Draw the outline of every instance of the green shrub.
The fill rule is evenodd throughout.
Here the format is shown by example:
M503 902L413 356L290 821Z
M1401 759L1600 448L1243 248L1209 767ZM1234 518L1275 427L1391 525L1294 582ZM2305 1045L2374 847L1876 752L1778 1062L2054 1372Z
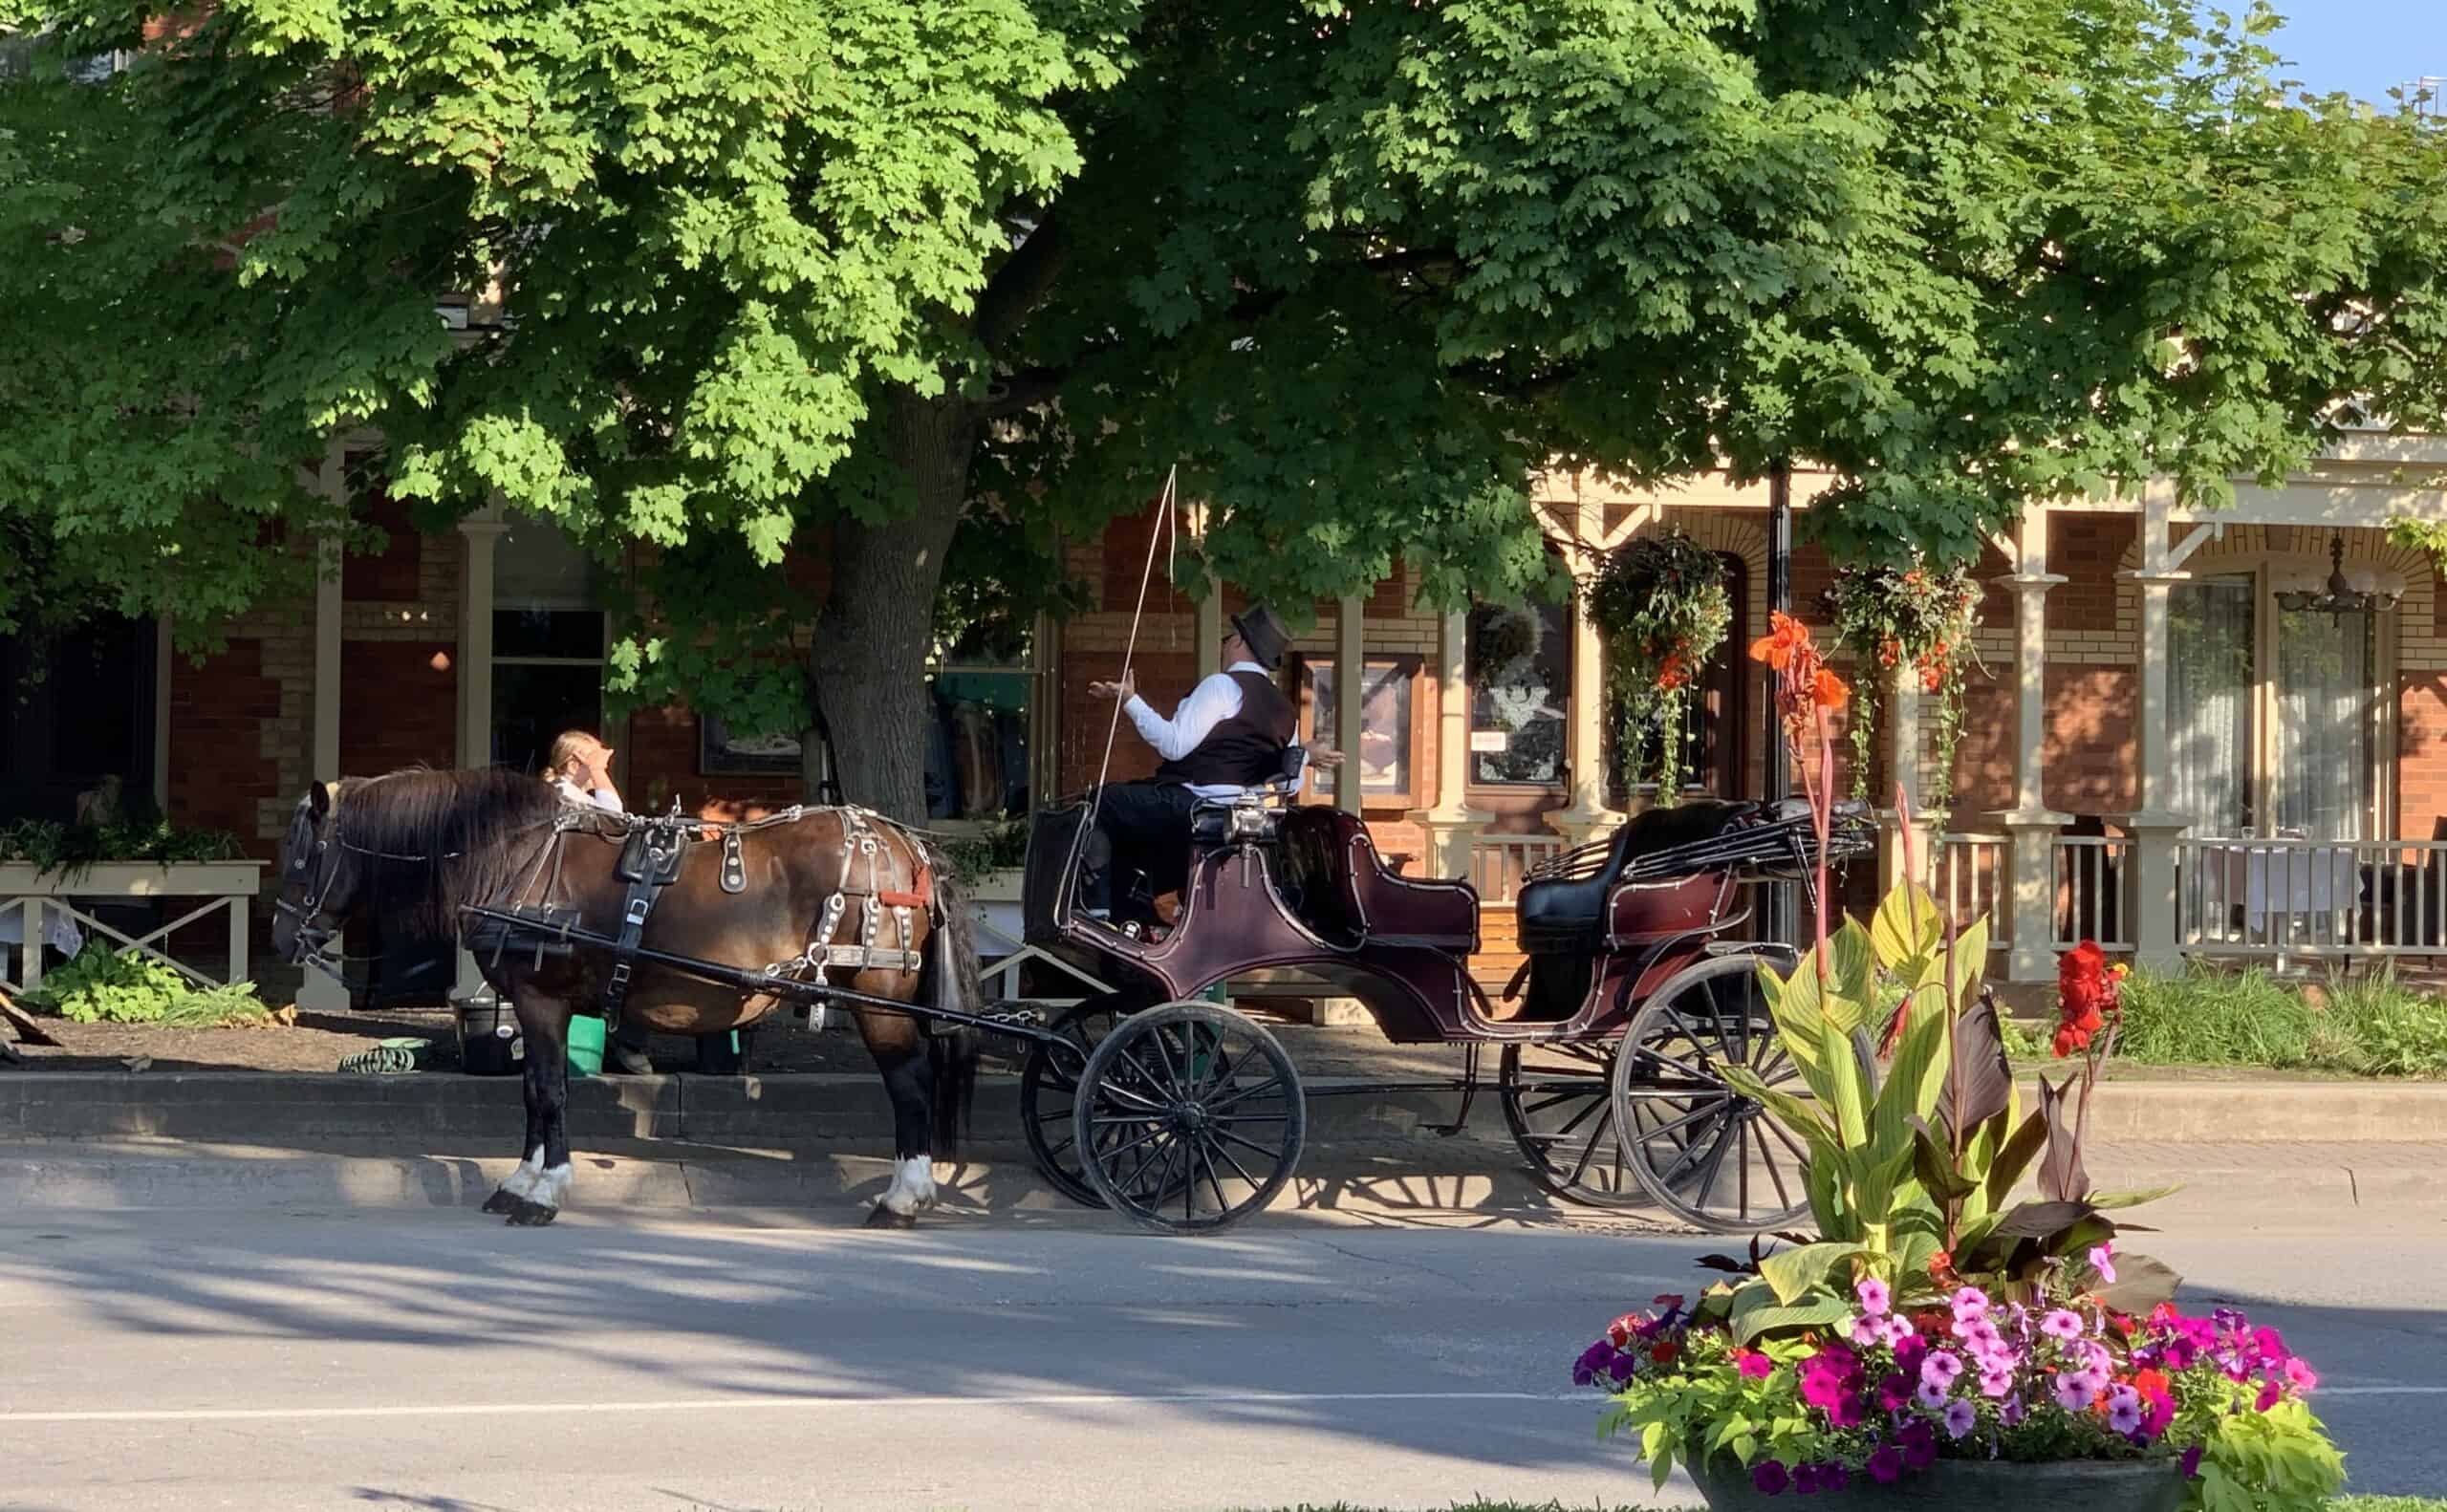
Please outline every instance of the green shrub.
M28 820L0 827L0 861L30 861L44 875L58 874L73 882L97 864L110 862L206 862L237 859L243 853L236 839L224 832L178 829L162 822L122 822L101 825Z
M27 1004L78 1023L105 1022L203 1027L266 1023L271 1017L251 983L201 988L166 963L137 952L118 953L93 941L72 961L46 976L38 989L25 997Z

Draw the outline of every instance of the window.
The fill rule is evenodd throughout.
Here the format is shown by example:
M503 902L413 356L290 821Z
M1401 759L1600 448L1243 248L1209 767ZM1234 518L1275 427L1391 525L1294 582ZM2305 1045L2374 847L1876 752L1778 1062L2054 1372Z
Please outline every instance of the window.
M554 528L532 520L516 524L501 537L496 548L493 624L492 761L529 773L539 771L554 737L565 729L602 730L604 660L609 625L598 596L599 572L595 563Z
M1570 612L1567 605L1544 602L1504 605L1483 603L1473 606L1467 620L1465 673L1470 691L1470 782L1477 786L1563 787L1570 671Z
M2370 838L2382 829L2378 616L2284 611L2273 600L2281 570L2178 584L2171 593L2169 703L2175 806L2206 837L2273 832L2321 841Z
M951 821L988 821L1027 817L1031 800L1031 753L1036 744L1032 726L1039 637L1033 628L1014 633L1006 627L981 627L940 648L927 679L930 705L924 777L929 818Z
M1311 793L1322 801L1334 801L1343 774L1357 771L1363 805L1407 806L1414 801L1415 754L1418 745L1414 716L1422 703L1418 689L1424 659L1415 656L1368 657L1363 662L1360 750L1346 753L1346 765L1339 772L1312 772L1309 779ZM1307 742L1335 745L1339 723L1337 664L1333 659L1301 657L1295 665L1307 695L1302 713L1302 738Z

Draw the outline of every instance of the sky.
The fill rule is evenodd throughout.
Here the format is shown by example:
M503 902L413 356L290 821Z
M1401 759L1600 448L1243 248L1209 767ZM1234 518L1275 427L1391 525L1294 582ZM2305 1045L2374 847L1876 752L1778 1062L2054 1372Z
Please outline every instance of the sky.
M2290 18L2270 45L2292 65L2283 72L2317 94L2340 89L2371 101L2383 101L2387 90L2423 75L2447 76L2447 0L2275 0L2276 10ZM2218 6L2233 14L2243 7L2236 2Z

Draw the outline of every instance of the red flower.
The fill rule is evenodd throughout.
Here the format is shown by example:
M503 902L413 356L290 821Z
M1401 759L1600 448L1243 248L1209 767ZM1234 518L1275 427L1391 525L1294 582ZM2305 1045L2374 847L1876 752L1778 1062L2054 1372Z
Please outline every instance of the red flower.
M1850 692L1848 685L1832 671L1821 665L1816 671L1810 684L1810 699L1817 706L1830 710L1844 706Z
M1687 679L1687 672L1682 658L1678 654L1670 654L1664 659L1657 672L1656 686L1661 690L1671 690L1680 687Z
M1652 1361L1660 1365L1671 1364L1678 1354L1679 1346L1675 1341L1659 1341L1652 1347L1649 1352Z
M2097 942L2085 940L2060 958L2060 1019L2053 1041L2054 1053L2060 1058L2089 1048L2092 1039L2119 1008L2118 974L2111 970Z
M1646 1320L1639 1314L1628 1313L1615 1318L1607 1328L1607 1335L1610 1341L1618 1348L1625 1348Z

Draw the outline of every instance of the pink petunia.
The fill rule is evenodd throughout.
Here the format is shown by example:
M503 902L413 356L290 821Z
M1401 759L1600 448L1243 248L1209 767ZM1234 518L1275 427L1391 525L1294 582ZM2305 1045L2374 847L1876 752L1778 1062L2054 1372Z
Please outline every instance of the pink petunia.
M2298 1392L2306 1393L2316 1388L2319 1378L2315 1372L2300 1357L2288 1358L2285 1370L2285 1377L2288 1387Z
M1993 1399L2004 1397L2011 1390L2014 1382L2014 1373L2009 1370L1998 1371L1984 1371L1980 1374L1979 1384L1981 1394Z
M1988 1299L1983 1291L1975 1286L1965 1286L1959 1289L1950 1300L1953 1316L1958 1323L1985 1317L1988 1307Z
M1924 1377L1916 1388L1916 1396L1921 1405L1933 1409L1942 1408L1947 1405L1949 1399L1948 1387Z
M1890 1310L1891 1293L1886 1284L1873 1277L1867 1277L1856 1283L1855 1292L1865 1314L1873 1318L1885 1316Z
M1943 1422L1950 1438L1960 1439L1970 1432L1976 1421L1976 1410L1968 1400L1957 1400L1946 1408Z
M2076 1413L2088 1411L2098 1395L2097 1383L2085 1372L2062 1372L2057 1376L2053 1389L2054 1400L2066 1412Z
M2059 1308L2050 1311L2042 1321L2041 1330L2047 1335L2062 1340L2079 1339L2086 1330L2082 1318L2068 1309Z
M2112 1259L2113 1253L2112 1241L2111 1240L2090 1249L2089 1258L2090 1265L2104 1284L2113 1285L2117 1278Z
M1922 1382L1935 1384L1942 1390L1950 1389L1963 1370L1962 1361L1949 1350L1933 1351L1922 1363L1918 1372Z

